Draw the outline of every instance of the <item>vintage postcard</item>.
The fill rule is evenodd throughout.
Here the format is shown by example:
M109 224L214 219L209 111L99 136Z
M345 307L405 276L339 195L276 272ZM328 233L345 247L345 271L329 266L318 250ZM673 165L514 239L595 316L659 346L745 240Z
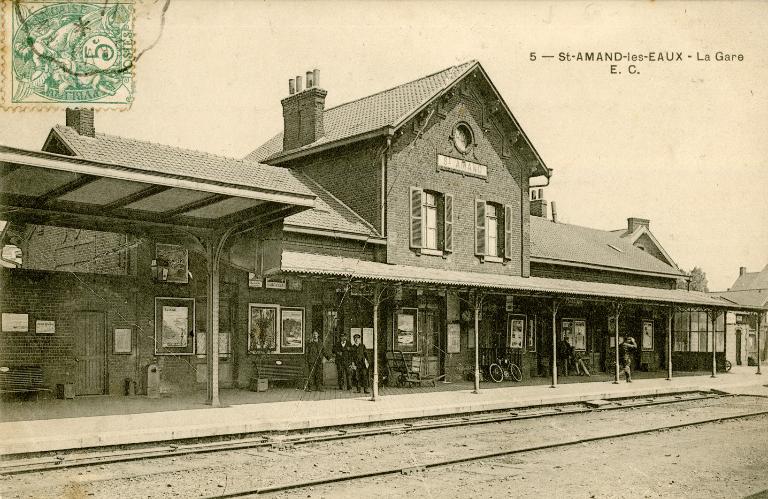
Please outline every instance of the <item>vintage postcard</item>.
M0 0L0 497L366 497L482 498L511 497L768 497L768 339L768 1L552 1Z

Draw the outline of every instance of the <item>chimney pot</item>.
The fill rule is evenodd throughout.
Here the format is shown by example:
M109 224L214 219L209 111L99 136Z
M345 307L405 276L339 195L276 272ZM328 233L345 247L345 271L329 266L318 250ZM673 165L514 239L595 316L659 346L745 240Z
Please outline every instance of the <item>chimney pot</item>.
M535 199L530 202L530 215L540 217L545 219L548 217L547 210L547 201L543 199ZM535 190L534 193L535 196Z
M66 108L66 126L73 128L82 136L95 137L94 116L94 108L81 108Z
M313 79L314 75L312 71L307 71L306 74L306 88L309 89L313 87L314 85Z
M320 70L318 69L314 69L313 72L313 80L315 88L320 86Z
M543 190L544 189L540 188L538 190L538 195L539 199L543 199Z
M557 223L557 215L556 204L554 200L551 204L552 216L552 221L555 223Z
M628 233L633 233L642 226L643 226L649 229L649 225L650 221L648 219L644 219L635 217L631 217L627 219L627 229Z
M289 95L293 95L295 92L295 82L293 78L289 79Z
M296 87L296 93L301 93L303 89L302 82L302 78L301 76L297 76L295 77Z
M744 275L747 271L747 268L742 266L742 267L739 268L739 276L740 276Z
M318 80L316 76L317 71L307 71L305 75L306 79L306 91L302 87L302 76L297 76L291 80L294 84L293 93L281 101L283 109L283 151L289 151L314 142L324 136L324 118L326 91L318 87Z

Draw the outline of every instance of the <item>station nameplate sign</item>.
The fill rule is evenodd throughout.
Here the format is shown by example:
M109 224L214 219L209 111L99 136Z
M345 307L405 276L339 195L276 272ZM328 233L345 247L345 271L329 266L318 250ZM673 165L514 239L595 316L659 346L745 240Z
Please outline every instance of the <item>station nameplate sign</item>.
M464 174L483 178L487 178L487 166L469 161L439 154L437 156L437 164L440 169L448 170Z

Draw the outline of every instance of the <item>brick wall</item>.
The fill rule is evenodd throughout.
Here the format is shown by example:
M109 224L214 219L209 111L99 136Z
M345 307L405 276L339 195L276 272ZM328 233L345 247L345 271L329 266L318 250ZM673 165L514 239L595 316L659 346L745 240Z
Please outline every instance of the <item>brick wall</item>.
M285 165L302 171L329 191L381 232L381 170L380 157L376 152L384 145L381 139L360 142L347 147L337 148L327 152L300 159Z
M394 141L387 167L387 210L388 262L467 271L527 275L528 234L528 175L522 175L514 147L505 146L495 124L488 124L487 109L474 97L478 94L474 89L467 93L459 92L447 102L443 113L434 112L421 137L416 137L420 127L405 125L403 134ZM453 237L454 251L447 259L431 256L419 256L409 248L409 189L411 185L453 195L454 211ZM494 263L481 263L474 253L474 198L513 206L512 259L505 265ZM487 166L487 179L474 177L437 169L437 154L466 159ZM472 129L477 146L465 157L456 151L450 139L455 125L461 121L466 122ZM521 191L526 193L525 203L521 203Z
M27 269L69 271L118 275L130 274L131 262L135 261L135 253L129 243L130 237L123 234L38 225L30 227L29 236L23 245L22 266Z

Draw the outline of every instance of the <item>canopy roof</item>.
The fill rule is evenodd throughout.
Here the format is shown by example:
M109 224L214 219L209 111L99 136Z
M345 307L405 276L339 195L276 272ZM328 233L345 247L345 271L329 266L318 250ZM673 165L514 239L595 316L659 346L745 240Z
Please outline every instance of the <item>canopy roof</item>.
M260 174L269 177L263 182L236 182L231 178L217 179L190 174L194 170L173 162L153 167L132 163L102 162L62 155L0 146L0 219L18 223L46 224L117 232L167 234L179 229L195 235L204 235L235 226L258 226L270 223L314 206L315 194L294 179L289 170L263 165Z
M528 292L532 294L550 294L574 297L595 297L667 304L706 307L733 308L733 303L705 293L680 290L649 288L625 285L534 277L528 277L426 268L403 265L394 265L343 257L284 251L282 255L282 272L312 275L323 275L357 279L412 284L428 284L444 286L467 287Z

